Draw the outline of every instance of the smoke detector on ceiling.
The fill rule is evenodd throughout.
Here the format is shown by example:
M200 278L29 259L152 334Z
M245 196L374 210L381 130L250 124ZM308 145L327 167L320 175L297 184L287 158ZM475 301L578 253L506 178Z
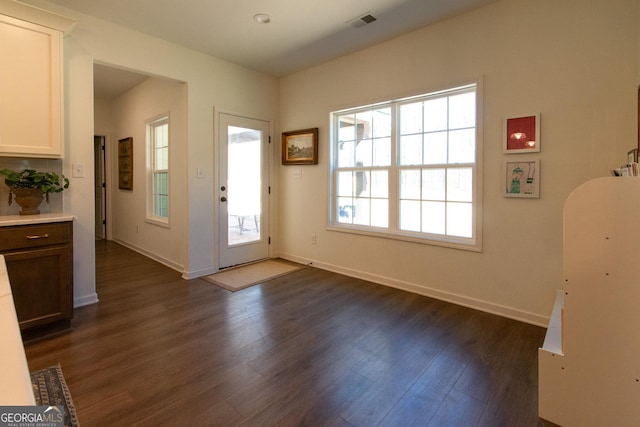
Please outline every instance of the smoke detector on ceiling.
M351 20L347 22L347 24L353 27L358 28L371 23L377 20L370 12L368 12Z

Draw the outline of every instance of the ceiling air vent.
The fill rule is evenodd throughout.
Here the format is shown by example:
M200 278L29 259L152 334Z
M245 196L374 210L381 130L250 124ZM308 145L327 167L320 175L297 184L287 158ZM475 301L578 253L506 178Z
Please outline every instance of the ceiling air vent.
M367 24L369 24L377 20L371 13L367 13L363 15L362 15L347 22L350 26L357 28L361 27Z

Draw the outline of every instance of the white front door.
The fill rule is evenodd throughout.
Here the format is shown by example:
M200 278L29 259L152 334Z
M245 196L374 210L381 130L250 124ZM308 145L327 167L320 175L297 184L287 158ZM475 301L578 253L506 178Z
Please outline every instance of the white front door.
M270 127L268 122L220 113L219 118L219 141L220 141L218 202L220 219L218 224L219 246L219 269L267 258L269 254L269 175L268 171L269 133Z

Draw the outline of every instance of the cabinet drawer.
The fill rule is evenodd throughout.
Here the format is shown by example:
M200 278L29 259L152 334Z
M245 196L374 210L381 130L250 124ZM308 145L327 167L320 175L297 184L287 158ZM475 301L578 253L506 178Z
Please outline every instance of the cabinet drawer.
M0 251L7 251L25 248L29 248L68 243L72 241L72 222L62 222L60 223L53 223L30 225L6 227L0 227Z

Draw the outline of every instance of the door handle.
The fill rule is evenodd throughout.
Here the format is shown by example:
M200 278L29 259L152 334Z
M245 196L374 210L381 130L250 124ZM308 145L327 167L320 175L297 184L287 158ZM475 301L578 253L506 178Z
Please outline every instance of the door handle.
M223 196L223 197L220 198L221 203L222 202L226 202L227 200L227 198Z

